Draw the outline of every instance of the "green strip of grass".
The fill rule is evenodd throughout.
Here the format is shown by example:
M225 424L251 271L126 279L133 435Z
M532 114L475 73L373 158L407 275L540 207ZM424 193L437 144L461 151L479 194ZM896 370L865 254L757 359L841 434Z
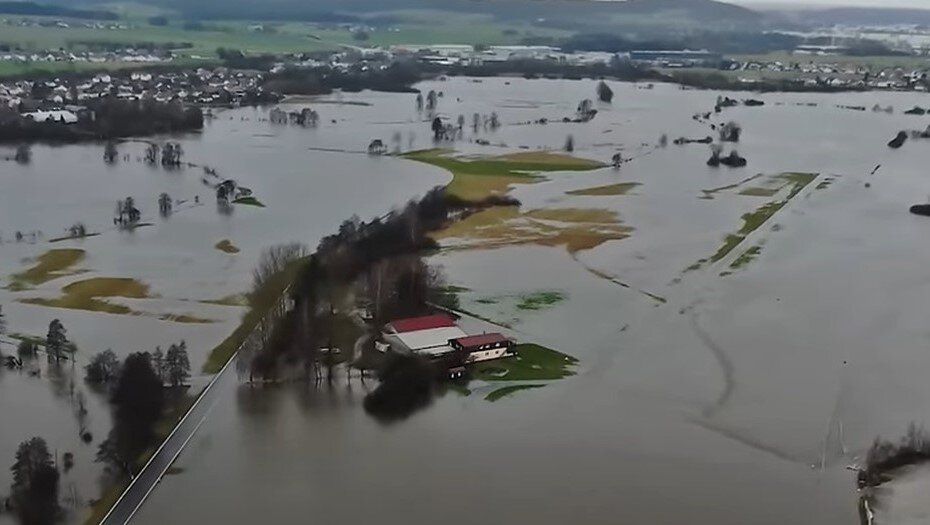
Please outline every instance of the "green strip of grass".
M565 295L557 291L543 291L535 293L521 296L520 300L516 306L517 310L530 311L538 311L552 306L565 300Z
M239 326L223 341L213 349L203 367L203 372L209 374L218 373L244 342L265 315L272 309L293 280L302 264L306 263L309 258L302 258L290 263L285 269L271 277L264 285L262 289L249 294L249 308L243 317Z
M494 390L485 396L485 401L494 402L506 397L510 396L520 391L525 390L536 389L544 387L546 385L538 384L530 384L526 385L511 385Z
M244 197L236 199L232 202L235 204L239 204L265 208L264 207L266 206L257 199L257 198L249 196L251 197Z

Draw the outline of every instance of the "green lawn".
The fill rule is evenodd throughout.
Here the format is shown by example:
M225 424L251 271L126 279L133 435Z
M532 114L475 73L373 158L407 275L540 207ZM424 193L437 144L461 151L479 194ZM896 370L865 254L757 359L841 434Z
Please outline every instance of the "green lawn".
M556 380L575 375L574 368L578 360L570 356L557 351L534 344L521 344L515 348L517 356L471 365L471 373L473 378L487 381L527 381Z
M485 396L485 401L494 402L520 391L541 388L545 386L541 384L529 384L527 385L511 385L494 390Z

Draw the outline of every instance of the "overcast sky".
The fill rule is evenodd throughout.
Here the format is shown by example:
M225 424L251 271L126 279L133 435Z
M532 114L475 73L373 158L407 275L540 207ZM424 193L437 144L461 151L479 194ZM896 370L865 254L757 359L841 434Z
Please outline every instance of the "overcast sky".
M732 3L743 4L749 6L754 4L781 5L804 5L809 4L829 6L849 6L872 7L900 7L921 8L930 9L930 0L811 0L806 2L795 0L723 0Z

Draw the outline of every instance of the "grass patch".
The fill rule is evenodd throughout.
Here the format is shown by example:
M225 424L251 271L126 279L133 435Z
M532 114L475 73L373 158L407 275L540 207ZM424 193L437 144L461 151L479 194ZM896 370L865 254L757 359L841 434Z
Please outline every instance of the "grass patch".
M485 396L485 401L494 402L523 390L537 389L546 386L541 384L530 384L528 385L512 385L496 389Z
M16 333L7 334L9 338L19 341L27 342L41 347L45 347L46 343L46 338L44 337L36 336L28 334Z
M265 208L265 205L256 198L251 196L248 197L244 197L238 198L233 201L234 204L239 204Z
M80 249L52 249L44 253L37 258L34 265L23 272L12 275L9 289L15 291L27 289L31 286L36 286L61 277L75 274L70 268L83 260L87 253Z
M245 341L268 311L273 307L293 280L302 264L306 263L308 258L304 257L291 262L285 269L268 279L262 289L249 294L249 308L243 317L240 323L232 333L211 351L203 367L203 372L209 374L218 373Z
M754 261L762 252L762 246L756 245L745 251L730 264L730 268L736 270L744 267Z
M702 190L702 194L701 199L712 200L716 194L735 189L747 183L764 176L765 175L760 173L736 183L715 188L708 190Z
M233 294L218 299L198 301L203 304L208 304L224 306L230 306L243 307L249 305L249 299L247 294Z
M100 498L91 501L90 513L84 521L83 525L99 525L108 512L116 503L130 482L128 478L121 476L106 488Z
M765 197L771 197L777 194L780 188L751 187L741 190L738 194L746 196Z
M621 224L616 212L610 210L569 208L565 209L540 209L522 213L515 207L494 207L475 213L435 234L434 238L453 248L483 249L514 245L562 246L571 253L595 248L610 240L621 240L628 237L632 229Z
M534 344L520 344L515 349L516 355L512 357L471 365L471 373L473 378L487 381L527 381L556 380L574 375L573 367L578 363L577 359L557 351Z
M134 313L129 307L100 300L101 298L118 297L141 299L148 297L149 287L143 283L131 278L106 278L102 277L84 280L69 284L62 289L63 295L57 298L35 298L19 299L23 303L58 308L73 309L124 315Z
M184 324L211 324L215 322L214 320L199 317L189 314L164 314L159 316L159 319L172 322Z
M234 245L233 245L231 241L227 239L223 239L215 244L214 247L218 250L228 254L235 254L240 252L240 249Z
M47 241L50 243L55 243L68 240L77 240L89 238L99 236L101 233L87 233L87 234L75 236L69 236L54 238Z
M448 170L453 176L453 181L445 188L447 193L466 199L480 199L493 194L506 194L512 184L530 184L543 180L534 173L561 171L586 171L601 168L605 165L595 161L573 157L567 155L544 152L524 152L495 157L455 157L451 149L431 149L405 153L400 157L433 165Z
M754 211L742 215L743 224L738 232L727 234L721 247L708 259L703 259L688 267L685 272L700 269L704 264L718 262L727 256L751 234L762 226L812 182L817 178L818 174L798 173L784 173L775 178L786 182L775 191L779 192L790 185L791 189L784 200L777 200L769 202ZM758 254L751 248L732 264L744 265L752 261ZM741 260L744 256L749 257L748 260Z
M563 293L556 291L543 291L535 293L521 296L519 301L516 306L517 309L527 311L538 311L554 305L566 299Z
M628 182L577 190L569 191L565 193L574 196L614 196L625 195L642 184L635 182Z

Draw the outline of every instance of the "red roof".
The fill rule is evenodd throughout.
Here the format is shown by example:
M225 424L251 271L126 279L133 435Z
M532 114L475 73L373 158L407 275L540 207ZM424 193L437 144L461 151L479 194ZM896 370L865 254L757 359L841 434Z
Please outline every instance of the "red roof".
M469 336L457 339L453 341L464 348L470 348L479 347L485 345L509 341L509 339L500 333L488 333L490 334L485 334Z
M390 323L390 327L397 333L404 333L439 328L454 327L455 323L452 318L444 314L437 314L428 316L395 320Z

